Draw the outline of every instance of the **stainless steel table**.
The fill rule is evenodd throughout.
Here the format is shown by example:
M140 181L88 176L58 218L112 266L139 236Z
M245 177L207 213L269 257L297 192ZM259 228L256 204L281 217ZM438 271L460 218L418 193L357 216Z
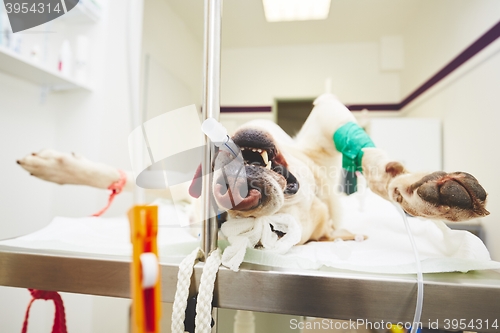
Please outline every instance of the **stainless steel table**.
M244 264L238 273L221 267L216 283L214 301L216 307L327 318L361 320L375 322L412 322L415 309L417 286L415 276L374 274L340 271L320 271L288 270ZM18 287L127 298L130 297L129 286L129 259L125 257L82 254L69 252L39 251L4 246L0 246L0 285ZM466 330L486 332L499 332L500 328L494 326L495 321L500 326L500 273L495 271L478 271L465 274L460 273L424 274L425 288L423 313L421 322L425 325L438 323L439 328L448 328L454 323L474 324L474 330L470 327ZM178 263L161 261L162 285L162 301L173 302L177 277ZM193 287L199 284L203 262L195 267ZM478 330L479 322L483 327Z

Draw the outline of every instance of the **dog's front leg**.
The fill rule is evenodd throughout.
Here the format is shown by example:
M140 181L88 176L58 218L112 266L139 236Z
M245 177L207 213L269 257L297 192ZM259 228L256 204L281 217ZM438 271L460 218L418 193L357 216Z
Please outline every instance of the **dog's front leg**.
M116 182L120 179L120 174L117 169L108 165L91 161L75 153L69 154L47 149L38 152L30 154L18 160L17 163L32 175L46 181L53 182L61 185L66 184L81 185L85 185L97 188L106 189L112 184ZM126 181L125 190L132 190L134 186L134 182ZM132 173L127 173L127 180L133 179Z
M39 152L30 154L16 161L18 164L32 175L43 180L59 184L84 185L102 189L107 189L113 184L120 180L121 175L117 168L103 163L100 163L89 160L82 156L74 153L68 154L49 149L45 149ZM188 185L184 184L173 189L146 189L146 200L151 201L158 198L171 199L174 197L178 201L192 202L192 198L188 192ZM123 191L132 192L135 188L135 178L133 172L128 171L123 173L126 179Z
M375 148L363 148L362 169L368 185L373 192L390 201L397 203L409 214L427 218L452 221L462 221L488 215L489 213L485 208L487 194L483 188L473 176L467 173L461 172L447 173L443 172L425 173L409 173L400 162L391 161L383 150Z

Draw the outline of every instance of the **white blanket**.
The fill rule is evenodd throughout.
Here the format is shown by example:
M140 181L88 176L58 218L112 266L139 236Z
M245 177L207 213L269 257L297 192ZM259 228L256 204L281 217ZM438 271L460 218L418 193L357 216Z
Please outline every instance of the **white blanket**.
M291 248L286 254L268 253L253 249L246 250L245 262L281 267L311 269L330 268L379 273L390 273L399 274L416 273L415 259L402 217L392 204L368 190L362 194L358 193L342 198L343 217L341 227L355 234L361 234L369 237L363 241L312 242ZM445 223L409 217L409 223L418 248L423 272L426 273L479 270L484 269L500 269L500 262L491 261L489 253L482 241L470 232L462 230L453 230L447 227Z
M390 203L368 191L363 195L357 194L342 198L344 213L342 227L356 234L362 234L368 237L366 241L315 242L293 247L284 254L280 247L269 250L262 249L247 249L244 258L245 262L288 268L301 268L310 269L331 268L370 272L405 274L415 272L414 258L409 240L401 216ZM1 245L44 250L129 256L131 252L128 220L124 217L116 218L100 218L96 217L74 218L56 217L48 226L32 234L17 238L0 242ZM500 263L492 261L486 248L480 239L467 231L451 230L443 223L409 217L409 222L419 250L423 271L427 273L489 269L500 269ZM164 204L160 209L160 225L158 238L160 261L172 257L178 258L186 255L198 245L198 240L190 228L179 228L167 223L164 217L169 215L173 207ZM221 248L227 248L227 242L220 241Z

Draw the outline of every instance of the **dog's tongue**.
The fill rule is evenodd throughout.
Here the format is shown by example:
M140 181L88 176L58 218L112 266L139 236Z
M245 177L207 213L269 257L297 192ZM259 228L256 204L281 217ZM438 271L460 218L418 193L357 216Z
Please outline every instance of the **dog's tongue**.
M240 200L233 209L235 210L239 210L243 211L248 210L255 208L259 205L259 200L260 200L262 195L261 195L260 191L259 191L255 189L251 189L248 194L249 195L245 198L240 198L241 202Z
M225 185L220 184L216 184L214 188L214 195L218 204L220 208L229 209L227 210L245 211L253 209L257 207L261 198L261 192L255 189L252 189L249 191L247 196L243 198L240 194L238 190L234 191L227 189Z
M195 175L189 188L189 193L192 197L197 198L201 197L202 185L202 165L200 164L197 169L195 173Z

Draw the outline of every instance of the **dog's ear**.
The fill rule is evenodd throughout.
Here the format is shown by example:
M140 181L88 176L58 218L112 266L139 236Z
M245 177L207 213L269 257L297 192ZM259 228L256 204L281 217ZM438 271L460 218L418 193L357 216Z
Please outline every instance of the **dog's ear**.
M202 165L200 164L197 169L191 184L189 188L189 193L192 197L197 198L201 197L202 187Z

